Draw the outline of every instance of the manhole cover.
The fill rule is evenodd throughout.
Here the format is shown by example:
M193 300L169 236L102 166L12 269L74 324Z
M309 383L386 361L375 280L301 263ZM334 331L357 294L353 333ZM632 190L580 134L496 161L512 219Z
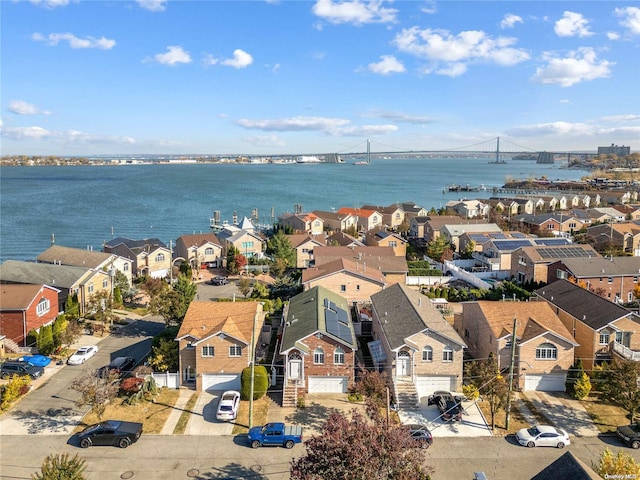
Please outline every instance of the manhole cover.
M262 466L260 465L253 465L250 467L252 471L257 472L261 472L262 470Z
M130 479L133 477L134 477L134 473L131 471L125 471L127 472L123 472L120 476L121 479L125 480Z
M187 473L187 477L193 478L199 475L199 470L197 469L190 469Z

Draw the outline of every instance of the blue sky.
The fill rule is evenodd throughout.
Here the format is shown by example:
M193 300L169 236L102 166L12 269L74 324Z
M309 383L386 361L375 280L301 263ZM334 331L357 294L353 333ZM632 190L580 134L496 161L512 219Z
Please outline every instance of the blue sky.
M452 149L487 142L499 136L504 150L513 150L515 145L534 150L595 150L598 145L631 145L632 151L640 151L640 6L637 1L348 1L326 0L309 1L57 0L1 0L1 154L52 155L135 154L313 153L361 151L368 138L374 150L425 150Z

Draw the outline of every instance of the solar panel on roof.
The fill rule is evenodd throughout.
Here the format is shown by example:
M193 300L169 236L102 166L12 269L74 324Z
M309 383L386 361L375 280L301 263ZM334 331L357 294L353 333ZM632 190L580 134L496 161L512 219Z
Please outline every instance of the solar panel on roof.
M382 348L382 344L380 340L375 340L367 344L371 355L372 359L376 365L382 364L386 359L386 355L384 349Z
M511 237L514 238L526 238L526 234L525 234L521 232L513 232L512 234L511 232Z
M489 233L489 236L494 239L506 239L507 237L505 234L501 233Z
M528 240L495 240L494 244L498 250L515 250L522 247L530 246L531 242Z
M351 330L349 327L349 320L348 313L343 309L339 307L331 301L326 303L327 307L325 310L325 322L326 330L329 334L333 335L349 344L353 344L353 338Z
M556 245L568 245L571 243L568 239L564 238L547 238L543 239L536 239L535 242L538 245L552 246Z
M548 247L544 248L539 248L535 251L543 258L586 258L591 257L590 251L588 252L579 247Z

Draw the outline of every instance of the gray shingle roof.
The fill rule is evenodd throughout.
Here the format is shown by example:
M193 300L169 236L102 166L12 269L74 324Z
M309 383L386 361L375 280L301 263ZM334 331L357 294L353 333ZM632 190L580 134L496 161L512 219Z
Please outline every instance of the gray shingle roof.
M539 297L558 307L595 330L599 330L614 321L631 314L628 310L605 299L594 293L580 287L566 280L559 280L533 292Z
M38 256L36 261L46 263L59 263L65 265L78 266L90 268L97 268L114 255L109 253L91 251L83 249L67 247L58 245L53 245Z
M601 480L600 476L596 474L593 470L570 452L565 452L564 454L534 476L531 480Z
M60 288L71 288L91 269L82 267L38 263L10 260L6 260L0 267L0 282L9 283L43 284Z
M409 337L428 328L432 332L436 333L464 347L467 345L454 329L443 317L439 310L431 304L429 298L400 284L395 284L371 296L372 305L381 321L381 326L392 350L406 344L405 340Z
M617 257L609 258L599 257L575 259L563 259L562 262L576 277L597 277L620 276L624 275L631 276L638 276L640 272L640 257Z

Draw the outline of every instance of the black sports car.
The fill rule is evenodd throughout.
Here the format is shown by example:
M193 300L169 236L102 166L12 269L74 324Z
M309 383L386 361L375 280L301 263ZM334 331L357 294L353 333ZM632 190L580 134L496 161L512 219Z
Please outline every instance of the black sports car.
M134 422L130 422L115 420L109 420L93 425L86 428L78 435L80 446L86 448L93 445L100 446L117 446L121 448L125 448L138 440L142 433L143 429L143 424Z

